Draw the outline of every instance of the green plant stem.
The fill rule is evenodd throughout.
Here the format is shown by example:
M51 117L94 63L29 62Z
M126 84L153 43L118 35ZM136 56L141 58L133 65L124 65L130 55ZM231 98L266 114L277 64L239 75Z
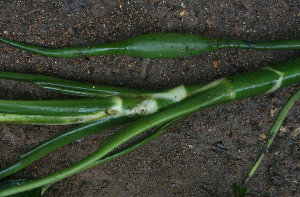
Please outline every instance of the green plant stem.
M139 115L137 116L147 115L179 101L166 98L148 99L134 98L126 97L122 98L118 96L112 96L114 97L109 97L93 99L80 99L64 100L42 101L30 101L8 100L0 100L0 122L5 124L48 125L62 125L82 123L93 121L109 117L130 116Z
M17 81L22 82L32 83L43 89L70 95L78 96L95 98L110 97L115 96L136 98L143 99L154 99L158 98L171 99L178 101L194 93L200 89L208 85L209 82L204 83L185 86L181 85L177 87L167 90L159 90L159 91L128 88L107 86L78 82L52 77L29 74L8 72L0 71L0 79L4 79ZM179 95L183 93L183 96ZM174 99L175 96L178 99Z
M250 42L238 40L220 39L215 39L193 34L169 33L153 33L130 38L117 42L87 46L68 47L62 48L51 49L10 40L0 37L0 41L23 50L36 54L51 57L65 58L97 56L104 55L125 55L130 56L156 59L177 58L187 56L201 54L199 53L225 48L232 48L255 49L265 50L286 49L300 49L300 40L285 40L277 41L255 42Z
M157 126L162 125L177 118L184 116L187 116L212 106L228 103L232 101L267 92L275 91L280 88L294 83L300 81L300 77L299 58L293 60L252 72L236 76L225 78L212 82L210 86L200 90L191 96L186 98L179 102L136 121L124 128L105 139L100 145L100 148L90 156L68 168L38 180L32 182L31 184L37 187L55 182L81 171L86 167L99 160L124 143L129 140L145 131ZM14 190L7 191L7 190L0 191L0 196L12 194L13 191L17 193L27 190L27 185L22 185L14 188ZM259 78L261 72L266 78Z
M102 158L108 154L116 148L133 137L143 132L144 131L168 122L174 119L190 114L189 111L195 111L190 107L194 108L194 104L197 103L203 107L203 109L209 106L212 106L213 102L211 101L203 104L196 101L202 100L203 100L203 96L197 100L197 97L193 97L192 100L190 97L176 104L172 107L160 112L159 114L155 113L145 117L145 118L136 121L130 125L122 129L111 136L102 143L101 142L100 148L88 157L81 161L68 168L61 171L32 182L28 184L21 185L16 187L0 191L0 196L5 196L25 191L29 189L40 187L44 185L49 184L56 182L81 171L90 165ZM210 91L206 91L206 94L201 94L207 98L207 93ZM217 100L221 99L221 97L217 97ZM181 110L186 108L190 108L187 110ZM129 131L128 135L125 134ZM219 88L218 90L214 89L219 92Z
M156 112L137 120L131 124L105 139L100 145L99 149L91 155L85 159L68 168L38 180L32 182L30 188L30 189L53 183L83 170L88 166L101 159L118 147L127 141L149 129L165 124L173 120L183 116L187 116L212 106L224 104L236 100L264 93L272 92L278 89L300 81L300 57L292 60L268 67L265 67L256 71L234 76L223 78L206 84L206 85L199 88L194 86L188 91L192 90L193 94L188 97L185 96L183 100L172 105L166 104L166 108L162 110L156 110ZM17 186L12 189L4 190L0 191L0 196L9 195L27 190L28 184ZM175 98L179 95L173 94L170 96ZM171 92L168 92L167 97L169 98ZM186 88L182 91L186 95ZM162 97L162 95L157 96Z
M253 175L256 170L261 162L264 156L267 152L280 127L283 121L290 109L293 105L300 97L300 89L299 89L294 92L279 112L267 135L267 140L264 145L259 154L256 161L253 166L250 170L245 178L243 183L243 187L245 187L248 182Z
M0 78L3 79L12 80L22 82L33 83L39 87L44 89L70 95L96 98L100 97L115 96L129 96L133 97L140 96L143 94L148 94L156 91L146 90L142 90L130 88L108 86L92 84L79 82L47 76L36 75L32 74L17 73L0 71Z
M26 152L21 154L17 157L15 162L1 169L0 170L0 179L9 175L23 168L45 155L69 143L84 137L113 127L119 125L125 124L134 121L140 117L119 117L117 118L107 118L99 120L89 123L82 124L66 131L40 144Z
M111 160L117 158L134 150L142 146L160 135L168 129L173 126L187 117L188 116L183 116L166 123L158 127L152 132L143 138L132 144L120 150L110 154L105 157L103 156L103 152L100 148L94 153L85 159L66 169L48 176L31 182L29 183L13 187L0 191L0 196L2 197L26 191L35 188L41 187L44 185L49 185L62 179L72 175L79 172L95 166ZM100 159L102 155L103 159ZM99 159L95 158L99 157Z
M115 159L119 157L135 150L149 142L157 137L176 124L183 120L187 118L189 116L185 116L172 120L169 122L158 127L153 131L149 134L143 138L137 141L130 145L126 146L126 147L114 152L107 155L103 158L86 167L84 170L101 164L111 160Z

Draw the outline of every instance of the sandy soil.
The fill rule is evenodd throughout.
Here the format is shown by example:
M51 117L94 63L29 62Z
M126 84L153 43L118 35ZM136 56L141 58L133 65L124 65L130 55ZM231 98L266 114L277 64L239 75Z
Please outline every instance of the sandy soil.
M55 184L48 189L44 196L164 196L233 196L229 186L234 182L241 182L255 160L264 142L264 138L278 111L289 96L298 86L297 84L269 94L262 95L211 108L195 114L178 124L161 136L138 150L118 159L72 176ZM151 0L147 1L141 0L63 0L43 0L19 1L1 0L0 5L0 35L13 40L49 47L75 46L105 43L154 32L170 32L193 33L210 37L258 41L300 38L300 2L291 0L281 1L275 0L263 1L257 0L229 1L213 0L192 1L182 0ZM226 49L178 59L152 60L146 68L143 63L145 59L120 56L108 56L85 58L62 59L37 56L0 43L0 70L44 75L90 83L128 87L151 89L164 89L183 84L193 84L212 80L253 70L268 65L290 59L300 55L298 50L274 51L262 51L235 49ZM282 128L258 170L247 186L250 190L249 196L300 196L299 136L295 131L299 126L298 101L292 109L283 124ZM95 151L102 140L120 128L120 127L84 138L79 142L74 142L48 155L22 170L2 180L20 178L38 179L71 165ZM0 168L11 163L17 155L45 140L73 126L30 126L0 125ZM0 80L0 99L62 99L70 97L59 94L48 92L31 85Z

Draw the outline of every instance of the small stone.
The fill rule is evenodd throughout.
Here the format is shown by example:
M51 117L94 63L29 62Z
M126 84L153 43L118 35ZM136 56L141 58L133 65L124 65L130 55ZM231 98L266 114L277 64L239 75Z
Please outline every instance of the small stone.
M270 111L270 115L273 117L277 111L277 109L271 109Z
M213 61L213 67L216 68L218 67L217 62L218 61Z
M300 133L300 127L298 128L297 128L290 134L295 137Z
M265 133L260 133L258 137L260 139L258 140L262 140L266 139L266 137Z
M180 15L182 18L185 14L185 12L183 11L182 12L181 10Z
M73 36L74 34L75 36L75 32L74 32L72 27L69 27L68 30L68 34Z

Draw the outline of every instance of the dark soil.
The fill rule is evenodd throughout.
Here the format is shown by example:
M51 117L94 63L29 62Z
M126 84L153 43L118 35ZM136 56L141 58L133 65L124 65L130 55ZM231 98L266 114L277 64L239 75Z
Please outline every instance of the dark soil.
M218 196L232 196L230 185L235 182L241 183L247 172L251 167L264 142L264 137L271 125L278 111L289 96L298 86L297 84L269 94L261 95L208 109L191 116L145 146L123 157L77 174L52 185L43 196ZM14 40L49 47L56 47L86 45L105 43L154 32L170 32L193 33L216 38L241 39L251 41L264 41L300 38L300 2L289 0L271 0L267 1L253 0L236 1L206 0L199 1L177 0L164 1L158 0L98 0L30 0L13 1L3 0L0 3L0 36ZM265 51L226 49L178 59L152 60L145 70L144 59L120 56L108 56L85 58L62 59L37 56L0 43L0 70L15 72L37 74L90 83L157 90L169 88L182 84L195 84L249 71L268 65L290 59L300 55L298 50ZM250 191L249 196L300 196L300 164L299 145L300 137L296 131L299 127L299 101L290 111L268 153L248 185ZM71 165L95 151L102 140L120 128L120 127L87 137L78 142L74 142L48 155L22 170L2 180L21 178L37 179L55 172ZM14 161L17 155L73 126L30 126L0 125L0 168ZM0 80L0 98L29 100L70 98L63 95L42 90L32 85Z

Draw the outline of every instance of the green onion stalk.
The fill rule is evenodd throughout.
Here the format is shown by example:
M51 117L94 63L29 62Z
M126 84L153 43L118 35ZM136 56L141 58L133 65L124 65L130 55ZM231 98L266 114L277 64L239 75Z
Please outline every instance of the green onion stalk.
M134 150L155 138L178 122L192 114L210 107L261 94L272 92L289 85L300 82L300 57L282 63L262 68L252 72L223 78L210 82L186 86L182 85L168 90L154 91L102 86L76 82L49 77L18 73L0 72L0 78L5 79L33 83L45 89L83 97L82 99L74 100L40 101L13 101L0 100L0 123L15 124L63 125L70 124L81 124L47 141L20 155L14 163L0 170L0 178L5 177L23 168L44 155L72 141L117 125L131 123L105 139L94 153L70 167L43 178L9 188L4 189L0 191L0 196L7 196L33 189L47 186L74 174L120 156ZM120 145L150 129L154 129L148 135L122 149L115 151Z
M79 46L59 48L45 48L41 46L37 46L10 40L0 37L0 41L7 44L32 53L45 56L62 58L85 57L105 55L122 55L155 59L179 58L198 54L219 49L232 48L267 50L294 49L300 49L300 39L290 40L256 42L237 40L208 38L200 35L193 34L171 33L153 33L151 34L146 34L116 42L95 45L87 46Z

